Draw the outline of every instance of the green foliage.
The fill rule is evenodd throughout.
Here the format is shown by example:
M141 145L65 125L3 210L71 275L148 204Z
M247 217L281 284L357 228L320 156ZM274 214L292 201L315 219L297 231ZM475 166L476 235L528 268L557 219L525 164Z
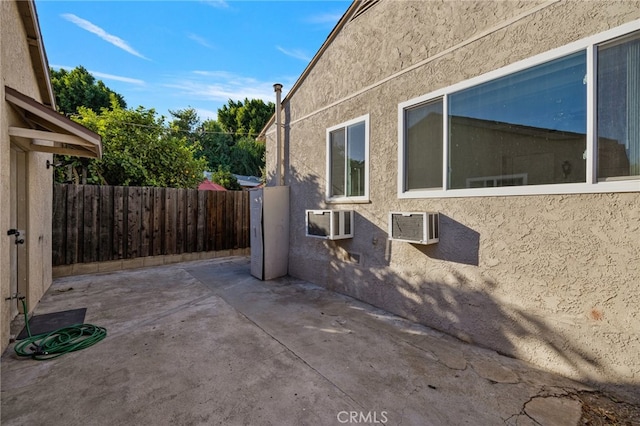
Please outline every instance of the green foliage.
M176 136L186 137L189 142L193 143L198 139L199 127L201 123L196 111L192 108L187 108L174 111L169 109L170 114L175 118L170 122L169 127L170 131Z
M243 175L258 176L261 174L261 169L264 164L263 160L265 152L265 144L250 137L241 137L231 149L230 168L237 174Z
M50 68L51 80L54 92L56 96L56 103L59 111L67 115L71 115L76 113L79 107L83 107L98 112L103 108L110 109L113 102L122 108L126 108L126 104L123 97L110 89L100 80L96 80L84 67L79 66L71 71L60 69L58 72Z
M163 117L156 117L155 110L139 107L135 110L121 108L114 102L111 109L103 109L99 114L85 107L78 108L78 116L74 117L75 121L101 135L103 144L103 158L99 160L90 160L87 182L115 185L136 186L176 187L195 188L202 180L206 162L204 158L197 158L196 153L200 149L199 145L189 143L185 137L180 137L167 130Z
M242 188L238 182L237 178L231 173L228 167L219 166L217 170L212 173L211 181L220 185L224 187L229 190L241 190Z
M218 120L206 120L202 123L194 108L190 108L169 111L173 119L167 124L162 117L158 118L154 110L145 108L127 109L123 97L105 86L103 82L95 79L85 68L79 66L71 71L50 69L51 77L59 110L65 114L74 116L74 120L101 135L103 142L103 158L99 160L80 158L56 156L54 161L67 166L56 168L55 175L58 182L72 181L78 183L147 186L184 187L195 187L202 179L204 169L215 171L221 184L229 189L241 189L231 173L246 175L262 175L264 167L265 145L254 139L272 115L275 107L272 101L266 104L259 99L229 102L218 110Z
M200 127L200 141L201 149L200 154L207 159L208 170L218 170L219 166L230 167L231 161L231 151L234 144L233 136L225 132L220 123L214 120L205 120Z
M234 101L229 99L228 103L218 110L218 121L226 131L234 135L236 140L243 136L256 137L273 114L275 109L275 104L270 101L267 105L260 99L245 99L244 103L241 101Z
M221 165L236 174L249 175L259 175L264 164L264 144L248 136L241 136L230 133L220 121L212 120L207 120L201 123L195 111L191 108L185 110L169 111L175 117L169 126L175 134L184 135L190 142L199 141L201 149L197 153L206 158L208 170L217 170ZM248 114L249 108L236 108L242 104L229 101L232 105L231 109L240 114ZM264 102L246 101L245 105L254 106ZM252 119L253 125L260 125L260 131L264 124ZM228 113L229 109L226 105L219 112L225 108Z

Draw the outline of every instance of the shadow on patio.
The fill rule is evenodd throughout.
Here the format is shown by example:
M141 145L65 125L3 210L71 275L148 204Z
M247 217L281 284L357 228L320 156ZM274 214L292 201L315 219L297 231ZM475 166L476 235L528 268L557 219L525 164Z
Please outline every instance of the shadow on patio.
M525 363L469 344L352 299L289 277L263 283L250 276L247 257L232 257L119 272L57 279L39 304L35 315L87 307L86 322L108 328L107 338L93 347L44 362L16 358L11 346L2 357L2 425L42 424L91 425L105 424L248 425L338 425L354 420L369 424L437 425L470 424L544 424L578 424L585 395L593 395L586 386L536 369Z

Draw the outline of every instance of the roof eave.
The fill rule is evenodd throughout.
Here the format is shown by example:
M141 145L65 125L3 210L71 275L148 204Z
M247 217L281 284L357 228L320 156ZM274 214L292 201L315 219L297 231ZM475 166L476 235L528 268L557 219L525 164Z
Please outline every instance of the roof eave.
M36 8L34 0L28 0L24 1L16 1L27 37L29 52L38 85L41 98L41 103L56 110L55 98L50 78L48 60L46 54L38 21Z
M311 60L300 76L282 100L280 105L283 105L289 101L291 97L297 90L306 78L320 58L342 29L350 20L352 17L358 10L363 0L354 0L330 33L318 51ZM265 125L256 139L265 140L267 131L275 122L275 111L274 113Z

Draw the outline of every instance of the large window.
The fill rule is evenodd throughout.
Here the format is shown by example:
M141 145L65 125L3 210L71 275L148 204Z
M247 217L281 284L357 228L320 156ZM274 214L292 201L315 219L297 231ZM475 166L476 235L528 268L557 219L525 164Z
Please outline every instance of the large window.
M598 147L597 175L599 179L617 178L633 176L640 177L640 33L636 33L629 36L598 47L597 59L598 103L597 111Z
M436 92L399 104L399 193L401 197L465 196L622 191L640 191L640 51L640 22L594 37Z
M505 177L486 181L499 186L552 184L585 181L586 172L584 155L586 148L586 85L584 79L586 71L586 54L581 52L454 93L449 96L449 164L448 189L470 188L487 177ZM525 179L512 179L514 175L524 176Z
M404 111L405 117L406 132L405 136L406 146L404 157L406 166L405 183L406 190L437 188L442 187L442 143L443 131L442 127L443 113L442 99L408 108Z
M328 200L355 201L368 200L368 115L367 115L333 127L327 130L327 167L328 175L327 196Z

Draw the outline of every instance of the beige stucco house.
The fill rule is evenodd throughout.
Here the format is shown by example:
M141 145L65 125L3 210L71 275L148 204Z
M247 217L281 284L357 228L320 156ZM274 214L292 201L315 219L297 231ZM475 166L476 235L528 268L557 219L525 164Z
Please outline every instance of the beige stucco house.
M282 125L273 120L265 128L269 185L275 185L280 154L283 185L290 186L289 274L354 297L468 341L529 362L551 371L637 398L640 393L640 149L640 1L407 1L375 0L353 3L282 102ZM438 212L439 240L431 245L389 239L393 213ZM307 210L354 210L353 237L333 240L307 236ZM281 154L276 150L276 126L282 130Z
M52 212L53 168L50 167L53 153L96 158L101 155L101 137L57 113L49 75L49 68L40 31L34 1L0 1L0 297L0 350L4 350L9 343L10 323L21 308L17 296L25 296L29 312L33 309L52 282L51 252L52 242L51 216Z

